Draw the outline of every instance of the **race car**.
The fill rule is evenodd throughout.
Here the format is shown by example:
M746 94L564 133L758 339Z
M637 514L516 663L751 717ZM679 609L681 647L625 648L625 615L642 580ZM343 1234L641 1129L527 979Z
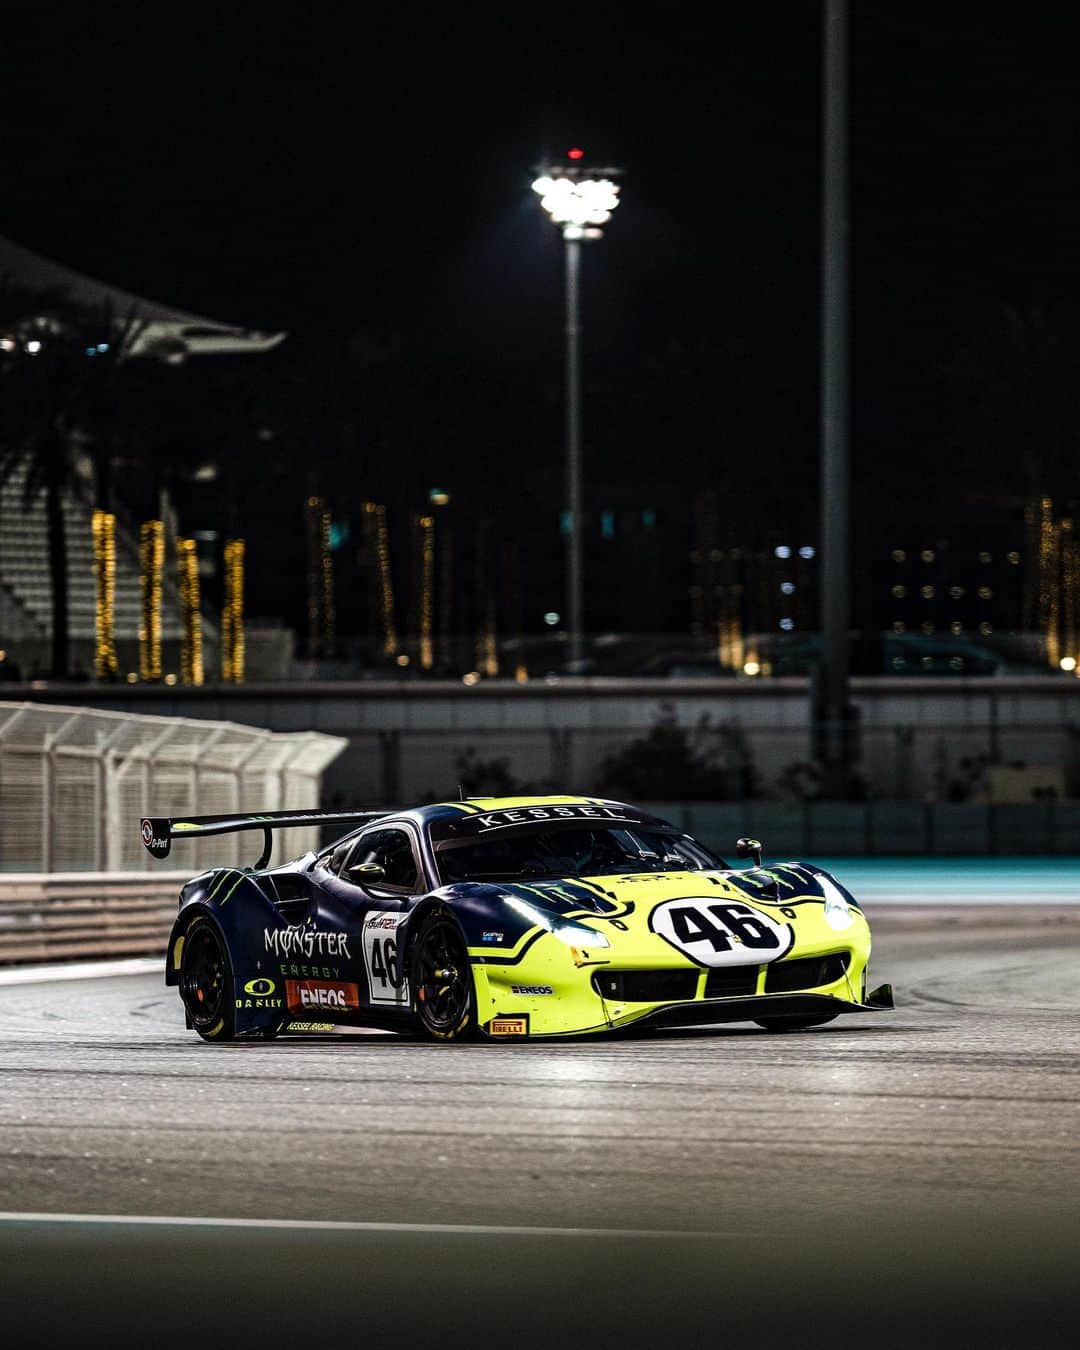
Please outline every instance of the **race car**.
M871 934L861 907L836 879L816 866L793 862L761 866L761 844L740 839L736 853L753 864L737 870L666 820L622 802L584 797L474 798L390 812L290 811L248 816L150 817L141 822L143 843L155 858L168 857L173 842L242 830L262 830L265 845L254 868L213 868L185 884L167 949L166 983L178 987L188 1026L209 1042L339 1030L352 1026L411 1029L439 1041L590 1035L634 1027L751 1021L767 1031L796 1031L825 1024L839 1015L892 1007L891 986L865 993ZM279 867L268 867L275 829L299 826L352 826L337 841Z

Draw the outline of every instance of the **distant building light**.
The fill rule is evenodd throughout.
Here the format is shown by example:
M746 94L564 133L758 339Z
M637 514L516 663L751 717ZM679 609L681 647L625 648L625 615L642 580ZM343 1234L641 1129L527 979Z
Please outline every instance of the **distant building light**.
M785 581L781 583L780 588L781 592L785 595L790 595L794 594L796 588L794 583L790 581Z
M924 585L921 589L921 594L924 599L933 599L935 595L935 587L932 585Z
M749 676L757 676L760 672L760 665L758 661L752 660L747 660L743 666L743 673Z
M906 596L906 587L900 583L891 587L891 593L894 598L901 599Z
M218 476L218 469L216 464L207 463L197 467L192 476L192 480L196 482L213 482L217 480Z
M992 553L985 551L981 551L978 555L978 561L983 564L988 564L992 562Z
M993 594L992 589L988 586L981 586L978 590L979 599L987 600L991 599Z
M560 532L564 535L569 535L571 531L571 514L569 510L560 511Z
M109 349L109 343L99 343L96 348L97 352L102 354L106 353Z
M1010 551L1007 555L1007 559L1010 564L1017 565L1020 563L1020 554L1016 551Z
M805 560L810 560L815 557L816 551L814 547L809 545L805 545L800 547L798 551L799 557Z
M554 627L558 625L561 619L561 615L557 612L553 611L548 611L543 615L544 623L550 627Z
M1059 664L1060 668L1066 672L1071 672L1077 669L1077 662L1076 658L1070 655L1066 655L1060 659Z
M463 684L470 687L476 685L480 680L480 674L476 671L470 671L462 676L462 680Z
M963 631L963 626L961 621L953 621L950 625L950 630L953 635L960 636Z
M138 673L134 671L127 672L126 680L128 684L133 684L137 683L139 678Z
M655 527L656 521L656 511L650 508L647 508L642 511L642 523L644 528L651 529Z
M907 555L905 550L901 549L894 549L891 554L892 560L897 563L904 563L907 559Z
M98 350L96 346L90 346L85 349L85 354L89 357L93 357L98 354Z
M449 504L450 500L450 494L441 488L432 487L428 493L428 499L430 504L434 506L445 506Z
M992 634L993 630L992 624L986 621L984 621L979 624L979 633L983 636L988 636Z
M9 337L0 338L0 351L11 352L15 350L17 346L15 340Z
M950 657L950 667L955 670L962 670L964 666L964 661L962 657L958 656Z
M396 664L401 668L407 667L410 663L410 659L407 653L400 653L396 658Z
M925 549L920 552L921 561L924 563L932 563L935 559L935 552L931 549Z
M924 621L921 625L921 630L924 635L929 636L933 635L935 631L935 625L929 621Z
M794 631L795 625L795 621L789 617L784 617L780 619L779 624L780 629L786 632Z
M904 634L906 630L906 625L902 620L897 620L892 622L892 629L895 634Z
M954 585L949 588L949 594L952 599L957 600L963 598L965 592L963 586Z
M601 512L601 531L602 537L609 539L613 538L615 533L615 516L613 511L607 510Z
M790 546L784 545L775 546L774 552L775 556L780 559L788 559L793 555Z
M172 686L177 683L177 675L174 673L167 673L164 677L164 683L167 685Z
M892 665L894 669L901 669L905 667L906 661L904 657L900 656L894 656L892 659Z
M43 343L37 339L32 339L26 342L25 347L26 352L32 355L37 355L42 351Z

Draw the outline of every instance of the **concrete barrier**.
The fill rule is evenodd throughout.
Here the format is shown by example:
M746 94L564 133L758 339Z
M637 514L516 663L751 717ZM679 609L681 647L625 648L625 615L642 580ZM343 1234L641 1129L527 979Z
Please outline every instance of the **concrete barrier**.
M177 912L179 891L190 873L154 873L0 874L0 965L94 957L163 954L172 922Z

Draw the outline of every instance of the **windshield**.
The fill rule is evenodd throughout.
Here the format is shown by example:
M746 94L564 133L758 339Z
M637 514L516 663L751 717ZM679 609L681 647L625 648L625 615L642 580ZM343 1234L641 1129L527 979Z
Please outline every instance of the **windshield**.
M697 843L672 831L653 830L641 827L624 828L575 825L556 828L512 828L488 838L443 844L436 857L443 882L506 879L522 877L562 877L725 868L725 864Z

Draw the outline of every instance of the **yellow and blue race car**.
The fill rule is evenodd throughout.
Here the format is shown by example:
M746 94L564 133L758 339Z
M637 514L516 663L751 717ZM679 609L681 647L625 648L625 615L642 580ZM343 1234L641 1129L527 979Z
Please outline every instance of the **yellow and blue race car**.
M892 1007L889 985L866 994L871 932L860 906L836 879L813 865L790 862L762 867L759 843L740 839L737 852L753 864L737 870L664 819L618 801L569 796L462 800L390 812L293 811L251 815L143 819L142 840L154 857L168 857L173 841L242 830L262 830L264 849L254 868L213 868L184 885L168 948L166 982L179 988L188 1026L209 1042L337 1030L351 1025L416 1030L447 1043L478 1035L497 1039L609 1033L632 1027L752 1021L768 1031L802 1030L850 1013ZM354 827L333 843L282 866L268 867L274 829L314 825Z

